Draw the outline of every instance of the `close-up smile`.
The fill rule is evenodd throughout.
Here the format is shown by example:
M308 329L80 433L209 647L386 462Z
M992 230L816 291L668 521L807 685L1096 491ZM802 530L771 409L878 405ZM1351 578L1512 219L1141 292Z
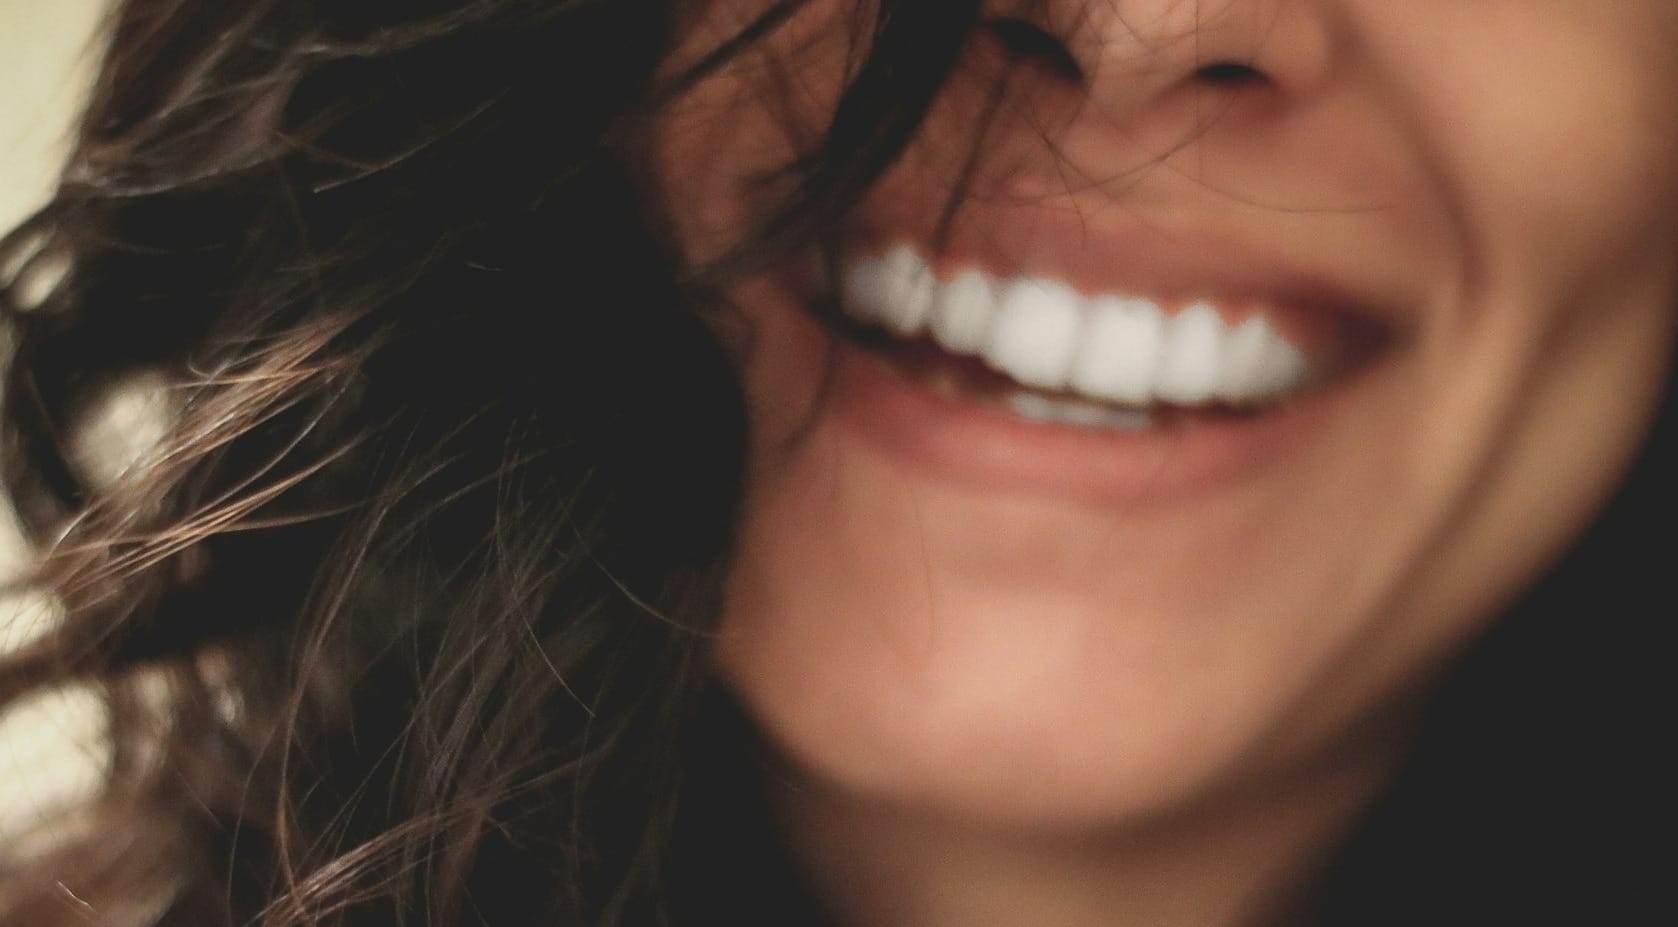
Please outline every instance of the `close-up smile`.
M1086 282L1100 274L1034 273L992 255L958 258L899 240L859 247L842 264L837 287L842 383L851 389L849 418L886 445L961 478L1019 487L1071 481L1070 489L1128 496L1235 475L1275 453L1372 366L1390 357L1400 340L1393 314L1375 312L1322 284L1217 256L1172 255L1134 274L1152 286Z
M1666 662L1678 448L1678 0L639 0L635 2L185 3L180 0L0 1L0 139L47 104L18 96L33 83L63 97L38 204L0 222L0 758L21 745L0 793L0 927L704 927L1340 927L1650 923L1672 904L1663 866L1671 671ZM35 53L47 21L79 6L90 13L77 80Z

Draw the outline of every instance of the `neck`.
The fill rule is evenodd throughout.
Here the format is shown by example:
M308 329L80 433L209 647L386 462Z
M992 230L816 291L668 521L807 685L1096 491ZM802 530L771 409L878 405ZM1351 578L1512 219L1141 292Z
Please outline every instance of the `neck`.
M1339 765L1330 776L1319 770L1261 790L1222 796L1146 820L1071 831L1001 829L880 802L804 778L787 779L775 797L790 847L817 897L847 927L982 927L1029 924L1039 927L1191 927L1246 927L1297 923L1329 853L1383 786L1390 763Z

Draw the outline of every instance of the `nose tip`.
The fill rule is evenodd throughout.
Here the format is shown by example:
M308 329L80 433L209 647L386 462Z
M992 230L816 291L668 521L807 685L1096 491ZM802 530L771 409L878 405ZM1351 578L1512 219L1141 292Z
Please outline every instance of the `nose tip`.
M1301 94L1317 84L1329 70L1331 46L1328 22L1311 0L1080 0L1078 35L1082 37L1080 56L1090 77L1090 93L1097 98L1147 99L1189 84L1218 87L1265 85L1280 93Z
M1121 189L1136 196L1135 180L1149 167L1173 156L1183 165L1207 152L1266 151L1259 143L1290 125L1287 115L1305 109L1331 82L1339 40L1329 0L1044 0L1045 26L1060 38L1077 66L1078 83L1034 98L1034 123L1018 135L1019 154L999 171L1000 184L1011 196L1030 197L1065 194L1070 176L1074 191L1088 190L1090 196ZM1041 145L1045 127L1054 144Z

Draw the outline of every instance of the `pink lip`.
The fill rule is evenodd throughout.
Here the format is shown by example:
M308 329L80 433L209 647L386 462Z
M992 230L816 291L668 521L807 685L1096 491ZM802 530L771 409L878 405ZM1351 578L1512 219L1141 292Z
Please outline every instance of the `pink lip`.
M1133 506L1169 500L1258 471L1276 460L1330 416L1344 400L1345 385L1316 394L1294 406L1243 418L1210 417L1137 432L1080 428L1024 420L957 399L944 398L906 376L883 357L859 345L839 343L835 388L831 395L833 420L890 456L940 479L1003 493L1053 493Z

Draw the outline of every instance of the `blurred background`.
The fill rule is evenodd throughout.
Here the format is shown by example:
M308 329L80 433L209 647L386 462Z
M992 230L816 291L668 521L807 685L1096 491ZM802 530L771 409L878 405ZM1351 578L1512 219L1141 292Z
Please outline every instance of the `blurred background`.
M108 0L0 0L0 228L9 229L46 199L49 194L98 57L100 28ZM85 791L96 779L104 759L99 732L103 720L90 693L69 689L34 698L0 715L0 843L7 843L21 830ZM19 646L52 622L52 604L32 595L9 592L0 597L0 652ZM27 556L8 505L0 505L0 579L14 579Z

